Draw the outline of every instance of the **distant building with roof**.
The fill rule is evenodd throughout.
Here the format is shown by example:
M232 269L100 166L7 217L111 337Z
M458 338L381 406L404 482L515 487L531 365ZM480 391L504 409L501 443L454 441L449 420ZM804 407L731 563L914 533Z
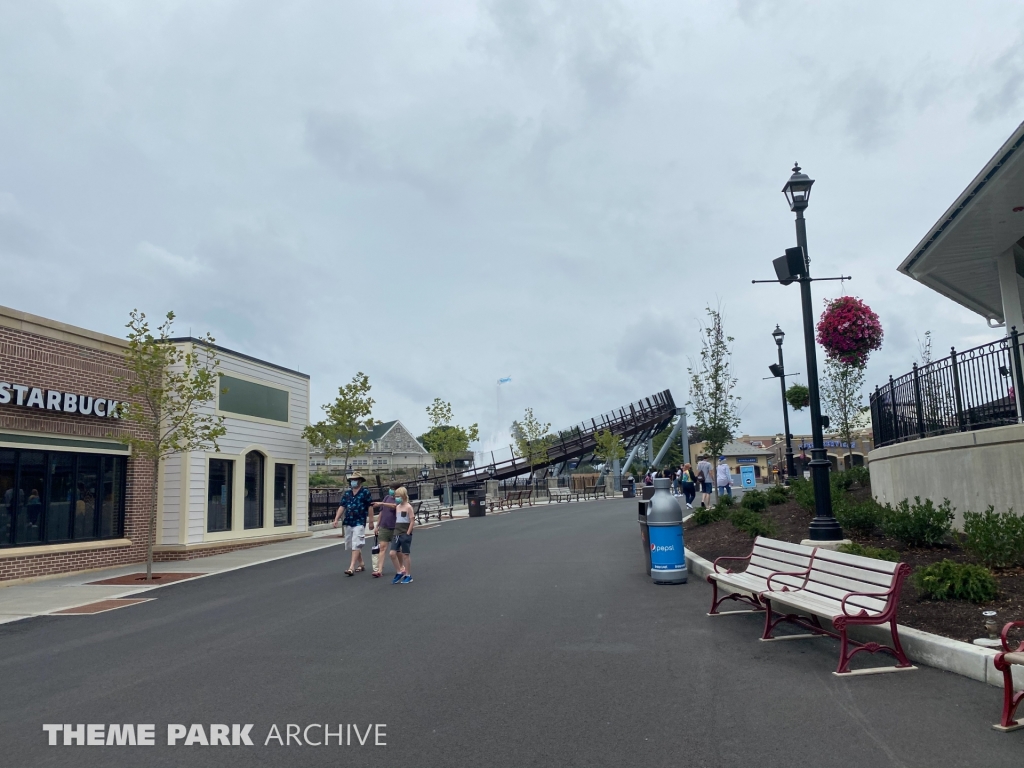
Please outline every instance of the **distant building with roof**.
M425 466L432 469L435 463L431 456L411 432L398 419L377 424L366 432L364 439L370 443L370 451L349 457L347 468L344 456L327 458L323 451L310 449L309 462L311 472L334 474L343 474L351 470L358 470L368 474L378 473L382 475L400 474L415 475Z

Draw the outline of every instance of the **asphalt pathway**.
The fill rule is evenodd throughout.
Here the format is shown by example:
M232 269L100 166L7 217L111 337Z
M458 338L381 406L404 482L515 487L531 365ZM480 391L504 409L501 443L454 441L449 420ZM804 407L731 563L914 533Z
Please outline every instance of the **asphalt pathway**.
M634 501L612 501L524 509L506 515L452 521L414 535L414 584L400 587L365 575L342 576L348 553L334 548L159 589L152 602L93 616L39 617L0 626L0 766L403 766L844 766L1019 766L1024 764L1024 732L1002 735L990 729L999 712L1000 690L933 669L839 680L833 674L837 644L825 639L760 644L757 617L705 617L711 588L695 579L685 586L653 586L642 572ZM61 746L48 746L42 724L156 724L156 746ZM364 744L319 746L264 744L271 726L326 724L383 725L385 747ZM166 746L167 724L235 724L251 724L252 746ZM322 729L312 728L309 740L322 740Z

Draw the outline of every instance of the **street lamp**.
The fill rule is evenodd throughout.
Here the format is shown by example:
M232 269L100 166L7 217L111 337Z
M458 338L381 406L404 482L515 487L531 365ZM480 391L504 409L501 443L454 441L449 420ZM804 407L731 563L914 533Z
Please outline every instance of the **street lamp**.
M782 190L796 219L797 246L802 253L802 264L797 264L800 274L794 275L800 284L812 435L812 443L810 467L815 500L815 517L809 528L809 538L814 541L834 541L842 539L842 529L832 513L831 492L829 478L830 465L823 443L822 427L811 290L811 283L804 211L807 207L813 182L795 163L792 175Z
M786 451L785 450L787 483L795 476L795 470L788 414L788 405L786 397L786 387L782 346L785 334L778 325L772 333L778 348L778 364L768 367L773 375L779 378L782 397Z
M425 481L429 478L429 470L426 463L421 470L420 475L422 480Z

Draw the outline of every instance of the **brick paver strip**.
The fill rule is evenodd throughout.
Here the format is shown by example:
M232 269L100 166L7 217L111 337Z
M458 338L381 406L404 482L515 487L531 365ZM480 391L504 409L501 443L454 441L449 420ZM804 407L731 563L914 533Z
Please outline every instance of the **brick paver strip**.
M88 585L128 585L165 584L173 582L208 575L204 572L197 572L193 573L153 573L152 581L146 582L146 573L138 573L121 576L88 583Z
M119 598L103 600L54 612L54 614L93 614L112 610L152 600L154 598Z

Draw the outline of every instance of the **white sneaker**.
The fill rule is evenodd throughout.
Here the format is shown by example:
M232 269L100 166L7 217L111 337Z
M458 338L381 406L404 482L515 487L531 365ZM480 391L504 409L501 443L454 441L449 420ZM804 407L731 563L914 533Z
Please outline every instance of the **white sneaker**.
M688 509L693 509L692 504L688 503L686 505L687 510Z

